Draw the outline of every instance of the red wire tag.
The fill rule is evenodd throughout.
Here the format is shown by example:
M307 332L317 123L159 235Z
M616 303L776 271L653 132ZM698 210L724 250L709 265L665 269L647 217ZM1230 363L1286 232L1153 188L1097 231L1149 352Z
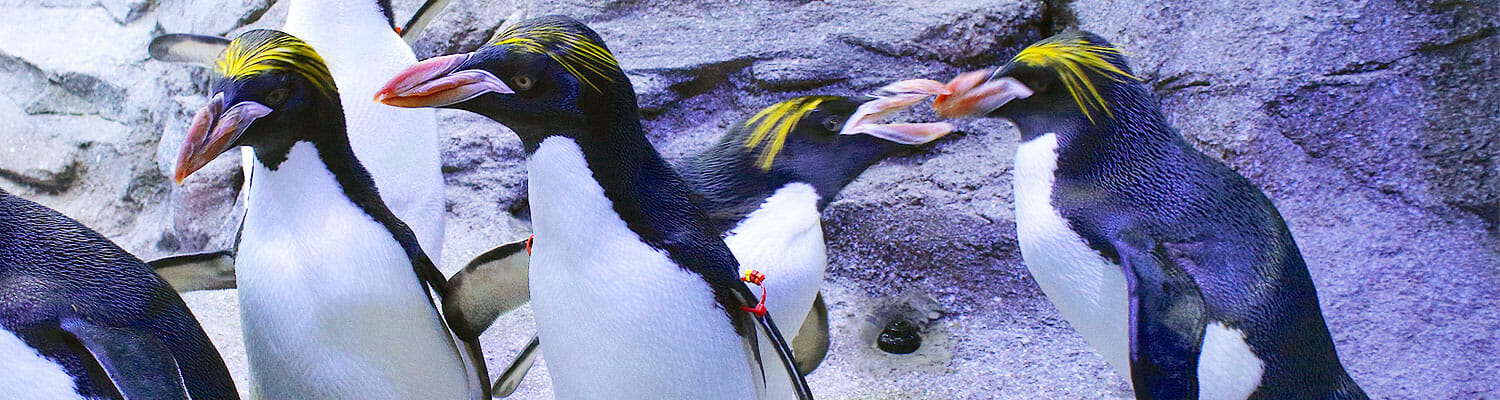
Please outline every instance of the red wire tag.
M534 239L534 235L533 235L529 237L528 238L525 243L525 248L529 257L532 253L532 246Z
M740 278L744 281L755 285L761 289L761 294L760 299L754 307L741 307L742 310L764 317L768 312L765 306L766 290L762 284L766 277L764 274L756 270L746 270Z

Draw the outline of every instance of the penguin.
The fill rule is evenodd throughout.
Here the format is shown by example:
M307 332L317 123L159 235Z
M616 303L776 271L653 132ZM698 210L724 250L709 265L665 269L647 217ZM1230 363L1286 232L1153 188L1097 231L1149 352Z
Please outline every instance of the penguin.
M406 109L384 105L369 100L386 78L415 63L416 58L404 36L411 40L452 0L429 0L422 5L403 31L395 30L390 0L292 0L283 30L307 42L322 55L338 87L351 145L381 190L382 200L415 232L426 253L434 260L441 260L446 213L436 115L431 109ZM212 65L230 40L211 36L175 34L154 38L149 51L158 60ZM152 266L174 266L184 270L190 267L214 272L214 259L188 254L151 261ZM233 287L233 280L186 280L179 287L204 289ZM254 180L249 176L253 150L246 149L242 161L247 172L246 186ZM207 272L183 277L221 276Z
M1013 171L1018 239L1023 261L1038 284L1063 317L1134 387L1137 398L1272 399L1296 398L1363 399L1368 397L1343 369L1318 304L1316 291L1304 261L1281 215L1262 191L1234 170L1193 148L1167 120L1155 95L1132 71L1121 51L1099 36L1073 30L1036 42L995 70L966 73L949 82L950 95L938 96L933 106L945 117L986 116L1009 120L1021 133Z
M426 109L404 109L369 101L385 79L416 63L417 59L410 47L393 29L390 0L292 0L283 31L306 42L324 58L337 86L350 134L349 141L381 191L381 198L415 233L425 252L434 260L441 260L446 212L444 181L441 172L441 158L435 110ZM424 14L436 15L436 10Z
M98 233L56 211L0 190L0 372L0 399L238 399L238 394L222 358L182 299L144 263Z
M382 200L378 187L351 147L336 83L320 56L306 42L277 30L250 30L229 44L217 64L212 100L195 117L178 159L173 178L179 183L225 151L244 145L254 149L252 184L236 262L240 312L250 370L250 393L254 398L488 398L488 382L477 340L455 341L427 290L446 295L442 276L420 244L418 236ZM481 360L474 368L466 360Z
M718 143L688 161L680 170L709 216L711 221L742 266L762 272L768 277L762 297L775 320L783 322L782 336L792 341L800 375L812 372L822 360L828 347L826 307L814 307L827 265L826 248L822 234L821 211L864 170L883 159L937 139L952 131L953 126L946 123L904 124L879 124L876 119L932 96L943 87L932 80L901 81L882 90L886 96L869 99L834 96L797 97L766 108L731 129ZM791 388L783 385L792 379L779 375L769 378L772 394L781 393L780 398L791 398ZM801 336L802 327L808 327L810 336Z
M870 96L802 96L779 102L738 123L709 148L678 163L676 168L690 187L696 203L705 209L712 224L744 268L757 270L772 278L764 282L767 309L780 324L782 336L790 341L801 375L810 374L823 360L829 344L826 307L817 293L828 265L819 214L843 188L874 163L943 137L954 128L948 123L905 124L879 124L880 116L889 115L946 90L941 83L929 80L908 80L889 85ZM481 332L500 315L530 300L524 285L528 258L525 239L481 254L451 279L453 292L466 300L448 313L457 317L454 325ZM495 395L507 395L514 390L534 359L535 339L497 381ZM768 382L791 382L787 377L771 377ZM768 392L791 394L789 387Z
M570 399L643 399L666 398L747 399L765 396L766 370L781 368L791 377L799 399L811 397L773 320L737 272L738 262L713 228L707 215L691 199L691 189L646 140L631 83L594 30L568 17L548 16L526 20L498 33L474 53L450 55L424 61L394 77L377 95L379 101L398 106L455 108L475 112L506 125L519 136L527 155L528 185L534 233L545 239L531 245L529 288L542 351L546 355L556 397ZM761 334L776 348L777 359L762 359L759 351Z

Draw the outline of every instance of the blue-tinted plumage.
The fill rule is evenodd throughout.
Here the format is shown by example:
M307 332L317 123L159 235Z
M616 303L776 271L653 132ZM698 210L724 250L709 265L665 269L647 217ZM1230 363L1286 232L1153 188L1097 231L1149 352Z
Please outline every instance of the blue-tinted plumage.
M80 395L103 397L114 391L89 375L102 373L76 337L80 331L104 328L118 330L120 335L147 335L163 344L170 357L148 354L125 354L168 362L176 360L189 393L197 399L236 399L238 395L221 357L181 298L144 263L92 230L50 209L0 190L0 324L43 355L63 366L73 378ZM11 376L25 371L6 371ZM94 328L67 329L82 326Z

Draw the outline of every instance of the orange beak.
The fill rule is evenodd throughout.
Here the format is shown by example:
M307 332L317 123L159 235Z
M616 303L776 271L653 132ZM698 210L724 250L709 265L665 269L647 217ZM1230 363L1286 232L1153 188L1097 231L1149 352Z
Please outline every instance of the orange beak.
M934 100L933 109L943 118L952 118L976 116L986 114L1013 100L1027 98L1033 94L1032 90L1014 78L1007 77L991 80L992 71L972 71L957 76L946 85L949 94L940 95Z
M487 71L480 69L457 70L472 55L468 54L455 54L422 61L402 71L384 85L375 95L375 100L388 105L407 108L440 107L463 102L486 93L513 94L513 90L502 81Z
M235 142L254 121L270 113L271 109L259 103L251 101L239 102L225 112L223 92L216 94L205 107L199 110L195 117L180 151L173 178L176 183L180 184L189 176L206 165L229 148L229 144Z
M840 133L845 135L866 134L892 142L907 145L918 145L933 141L953 131L955 126L945 122L931 123L899 123L887 124L879 123L879 119L906 109L919 102L935 95L942 95L949 92L941 82L923 79L913 79L890 84L876 91L873 95L877 98L861 105L846 122Z

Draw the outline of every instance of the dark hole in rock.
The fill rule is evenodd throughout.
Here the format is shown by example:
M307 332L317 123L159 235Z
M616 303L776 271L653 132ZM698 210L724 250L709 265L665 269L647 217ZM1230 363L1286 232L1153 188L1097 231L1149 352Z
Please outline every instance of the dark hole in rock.
M878 337L876 346L887 353L896 354L908 354L916 351L921 346L921 338L916 326L903 319L897 319L888 324Z

